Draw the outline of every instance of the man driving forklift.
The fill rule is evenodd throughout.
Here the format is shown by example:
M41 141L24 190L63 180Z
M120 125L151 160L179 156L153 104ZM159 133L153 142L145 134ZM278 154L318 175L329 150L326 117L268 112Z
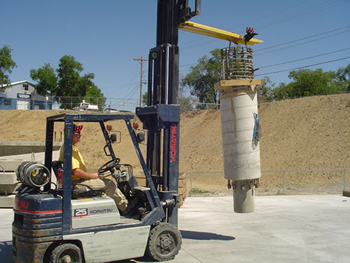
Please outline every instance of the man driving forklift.
M83 125L78 126L74 124L73 128L72 151L72 182L73 188L88 187L92 189L96 189L101 190L108 196L112 198L121 212L121 215L125 215L131 212L132 208L134 208L138 201L136 197L129 201L118 187L117 181L112 177L111 173L107 172L107 174L89 173L86 168L84 160L79 150L76 145L80 140L82 135L81 132L83 128ZM64 145L62 145L60 149L59 161L63 162L64 158Z

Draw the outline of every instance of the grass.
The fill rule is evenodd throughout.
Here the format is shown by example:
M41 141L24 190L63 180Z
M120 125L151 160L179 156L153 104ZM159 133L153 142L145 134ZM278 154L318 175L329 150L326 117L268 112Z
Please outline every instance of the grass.
M215 194L215 193L210 191L198 189L199 188L192 188L189 192L189 196L196 195L211 194Z
M276 194L277 195L285 195L285 193L284 193L279 190L278 191Z

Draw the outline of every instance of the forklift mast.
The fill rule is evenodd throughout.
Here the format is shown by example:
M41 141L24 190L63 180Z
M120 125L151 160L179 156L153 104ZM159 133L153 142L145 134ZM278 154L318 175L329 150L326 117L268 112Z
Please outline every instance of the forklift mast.
M200 14L200 0L196 0L194 11L188 6L188 0L158 0L157 13L157 34L156 47L150 49L149 56L148 90L147 107L141 107L136 109L136 113L143 123L144 128L148 130L146 162L157 190L166 195L172 193L177 194L178 190L179 168L179 135L180 107L178 103L179 71L179 52L178 39L179 25L194 16ZM178 217L177 214L178 205L174 207L169 207L167 213L167 222L177 226Z

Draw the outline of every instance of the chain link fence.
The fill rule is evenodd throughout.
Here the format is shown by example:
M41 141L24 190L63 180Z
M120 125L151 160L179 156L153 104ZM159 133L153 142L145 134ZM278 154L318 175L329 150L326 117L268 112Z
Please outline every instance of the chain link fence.
M135 112L135 108L140 106L140 99L113 98L97 97L67 97L59 96L61 97L56 97L52 107L54 109L73 109L79 106L80 103L84 101L91 104L98 105L100 111L110 108L119 111L128 111ZM194 99L193 100L189 100L185 99L179 99L179 102L182 112L190 111L211 110L220 110L220 103L201 103ZM270 102L264 99L259 97L259 104ZM43 105L39 109L47 108L47 102L42 102Z
M55 97L55 101L53 105L53 109L77 110L81 102L89 103L94 105L98 105L100 111L106 110L119 111L129 111L134 112L135 108L139 106L139 100L137 99L115 98L95 97L68 97L58 96L60 97Z
M220 108L220 104L218 103L203 103L195 102L192 107L188 109L188 111L203 110L219 110Z
M260 184L256 191L256 195L282 195L287 194L291 195L302 194L339 194L343 191L350 188L350 168L335 168L331 169L311 169L289 170L279 170L261 171L262 175L259 180ZM228 188L228 181L224 177L224 172L220 171L216 172L186 172L187 187L187 191L190 195L192 192L206 194L225 194L232 193L232 189Z
M126 111L135 112L135 108L140 106L140 101L137 99L113 98L95 97L66 97L60 96L55 98L55 100L53 104L52 109L77 110L81 102L89 103L94 105L98 105L100 111L106 110L119 111ZM194 102L189 105L181 105L181 111L189 111L212 110L220 110L220 103L204 103Z

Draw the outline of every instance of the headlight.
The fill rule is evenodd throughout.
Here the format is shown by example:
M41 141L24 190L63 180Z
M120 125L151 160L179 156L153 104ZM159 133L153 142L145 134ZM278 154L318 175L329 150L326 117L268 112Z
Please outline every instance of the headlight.
M31 187L41 187L45 185L49 182L50 177L50 173L48 169L42 164L34 162L31 162L27 161L18 166L16 174L17 174L17 180L21 182L21 183Z

